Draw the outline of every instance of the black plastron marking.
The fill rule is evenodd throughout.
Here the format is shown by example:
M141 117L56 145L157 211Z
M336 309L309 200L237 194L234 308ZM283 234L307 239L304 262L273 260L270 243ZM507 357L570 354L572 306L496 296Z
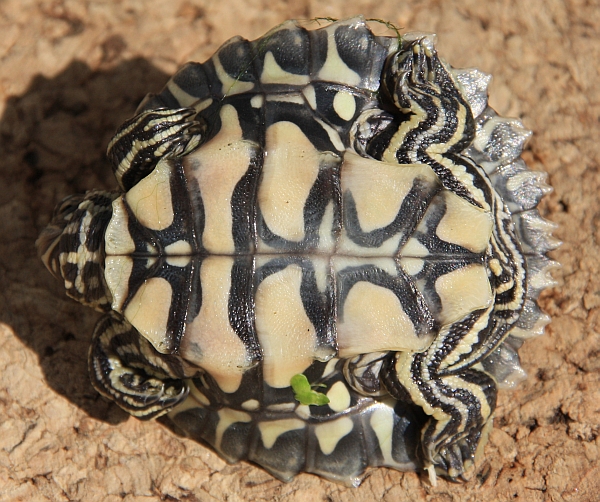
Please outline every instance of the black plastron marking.
M254 268L254 259L250 256L241 256L236 258L231 271L231 286L229 296L228 307L229 321L231 326L239 337L243 342L252 359L258 361L262 359L262 355L255 328L254 321L255 308L254 299L254 286L253 282Z
M303 105L299 104L282 101L267 101L265 105L265 128L278 122L288 121L297 125L305 136L309 139L316 149L322 152L330 152L341 153L333 144L326 130L315 119L310 109Z
M343 224L349 238L359 246L367 248L379 248L385 241L398 233L402 234L398 248L399 250L411 236L427 210L433 197L439 190L439 185L424 183L417 178L409 192L404 199L396 216L392 222L385 227L366 232L361 229L355 202L351 192L345 192L343 198L344 217Z
M393 276L375 265L367 264L362 266L352 267L347 267L337 273L336 280L337 288L338 322L343 320L343 307L348 294L353 286L358 282L365 281L390 290L398 299L403 309L410 319L418 336L426 336L439 327L431 315L423 297L410 277L398 266L398 276Z
M172 294L171 304L167 325L166 339L168 352L177 352L185 327L191 299L196 297L196 286L199 281L199 262L187 257L178 257L176 261L171 263L165 252L166 247L179 241L185 241L190 245L192 256L198 253L197 222L194 218L186 179L183 173L182 161L178 160L171 161L173 173L170 178L170 189L173 214L173 220L170 226L162 230L152 230L140 224L125 198L124 206L128 216L128 229L135 245L135 250L132 256L133 265L128 282L128 294L121 308L123 313L140 288L149 278L156 277L163 278L169 282ZM201 218L202 214L194 214L194 216ZM196 310L193 305L190 310Z
M335 338L334 334L335 324L335 310L332 287L328 287L324 294L318 290L313 263L310 258L299 256L283 256L274 258L258 269L256 271L254 279L255 283L255 292L262 281L272 274L283 270L290 265L298 265L302 270L302 278L300 292L300 296L306 314L314 328L319 346L333 346Z

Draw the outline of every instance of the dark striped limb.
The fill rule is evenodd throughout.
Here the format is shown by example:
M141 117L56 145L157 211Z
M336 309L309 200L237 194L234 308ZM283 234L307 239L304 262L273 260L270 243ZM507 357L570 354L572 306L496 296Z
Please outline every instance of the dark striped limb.
M194 109L188 108L170 109L166 107L154 110L147 110L126 121L119 129L109 144L107 151L107 156L112 163L115 176L119 184L124 190L128 190L153 171L157 164L162 159L177 158L186 155L199 146L203 137L203 128L199 122L189 119L196 114Z
M103 317L96 326L89 355L89 366L92 383L96 390L109 399L114 401L127 412L141 419L151 419L168 412L187 397L189 390L183 378L183 370L179 357L160 353L125 320L118 314L112 313Z
M382 374L386 387L396 399L412 402L419 406L431 417L422 430L420 454L425 468L435 480L435 471L452 479L464 479L464 473L473 465L476 454L496 405L497 386L492 377L479 369L471 367L452 371L451 366L470 352L474 340L493 330L495 323L491 315L493 308L475 311L464 318L443 328L427 351L420 353L397 352L387 368Z
M370 124L368 128L374 133L371 139L359 138L359 142L367 143L366 152L373 157L390 163L409 164L428 164L438 176L443 186L478 207L488 210L490 199L489 188L481 185L477 168L461 154L471 145L475 136L475 123L471 109L445 65L440 60L430 37L407 41L405 48L390 56L383 71L381 97L387 107L397 109L402 119L393 121L379 129ZM385 124L385 116L380 119Z

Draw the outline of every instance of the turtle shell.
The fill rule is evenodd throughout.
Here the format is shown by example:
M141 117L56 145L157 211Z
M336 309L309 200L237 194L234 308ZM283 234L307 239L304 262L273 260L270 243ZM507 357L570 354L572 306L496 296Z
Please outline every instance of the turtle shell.
M523 377L516 352L523 338L540 334L548 320L534 303L540 290L551 283L545 251L557 245L534 207L548 189L541 174L528 171L519 155L529 134L518 121L499 118L487 105L488 76L476 70L455 70L436 57L433 35L415 34L399 38L375 36L362 17L310 31L295 22L286 22L252 43L239 37L229 40L206 62L183 66L159 94L146 97L135 117L121 128L108 148L121 191L94 195L95 204L75 205L82 214L67 240L52 249L39 245L51 270L65 278L69 292L82 301L112 312L99 324L91 357L92 378L99 390L139 417L166 413L189 435L208 442L228 460L251 459L286 481L302 470L356 486L366 467L384 465L404 470L425 467L456 479L473 458L494 408L496 385L512 385ZM177 383L168 401L148 401L148 377L139 377L141 371L155 379ZM101 235L95 248L79 237L79 265L65 253L74 248L73 235ZM124 367L134 367L137 376L115 382L116 360ZM120 384L137 390L136 398L121 396ZM62 271L72 263L69 279ZM294 384L302 374L307 384Z

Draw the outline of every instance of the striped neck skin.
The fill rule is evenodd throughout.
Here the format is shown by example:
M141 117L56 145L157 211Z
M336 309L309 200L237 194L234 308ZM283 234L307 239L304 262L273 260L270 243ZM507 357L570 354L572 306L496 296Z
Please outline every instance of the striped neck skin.
M110 311L111 297L104 280L104 237L107 226L112 214L112 202L119 194L114 192L90 191L83 195L73 195L63 200L56 208L52 220L42 232L36 243L39 255L50 272L58 279L64 280L67 295L86 305L101 311Z

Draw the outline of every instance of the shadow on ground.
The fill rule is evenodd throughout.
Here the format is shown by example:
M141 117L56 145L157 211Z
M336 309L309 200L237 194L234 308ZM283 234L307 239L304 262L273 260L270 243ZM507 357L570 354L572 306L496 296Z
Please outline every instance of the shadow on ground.
M111 169L105 157L106 145L116 129L126 118L132 116L137 105L147 93L159 91L169 77L143 59L132 59L104 71L93 71L84 63L74 62L54 78L36 77L23 95L9 98L0 125L0 236L0 320L10 326L22 342L37 353L42 370L50 387L95 418L113 423L124 421L128 416L114 405L99 397L89 382L87 367L87 354L93 327L99 315L64 296L64 288L45 269L36 254L34 243L39 233L50 219L55 205L67 195L93 189L115 189L115 184Z

